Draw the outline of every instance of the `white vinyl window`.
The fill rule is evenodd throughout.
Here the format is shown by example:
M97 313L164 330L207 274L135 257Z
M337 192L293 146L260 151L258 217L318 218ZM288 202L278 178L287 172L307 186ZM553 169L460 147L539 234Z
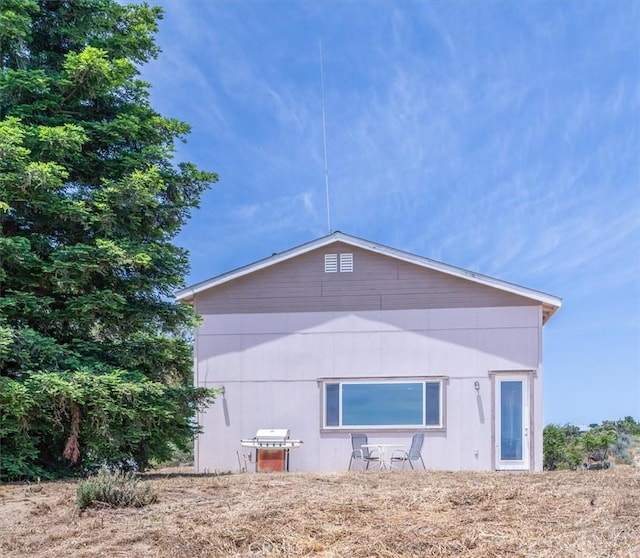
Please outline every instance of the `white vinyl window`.
M442 378L423 378L379 381L369 380L327 380L323 382L323 427L327 429L370 429L425 428L444 429L444 382Z

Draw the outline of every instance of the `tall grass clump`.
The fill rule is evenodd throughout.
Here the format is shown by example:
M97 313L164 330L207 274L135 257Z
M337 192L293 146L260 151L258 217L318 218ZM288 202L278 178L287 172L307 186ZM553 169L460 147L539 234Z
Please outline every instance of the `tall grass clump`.
M112 471L103 467L97 474L79 483L77 490L76 505L81 509L92 507L142 507L157 501L157 496L152 486L141 482L133 472L127 472L119 470Z

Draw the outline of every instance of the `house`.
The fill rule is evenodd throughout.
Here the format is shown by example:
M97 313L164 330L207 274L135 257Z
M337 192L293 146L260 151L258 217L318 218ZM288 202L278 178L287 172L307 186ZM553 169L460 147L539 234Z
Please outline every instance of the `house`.
M224 389L224 393L198 419L204 430L195 444L195 467L198 472L253 470L253 451L241 446L240 439L252 437L259 428L290 429L291 436L305 442L290 453L290 471L345 471L351 452L350 432L365 431L371 440L407 446L414 432L426 432L422 454L428 470L542 470L542 340L543 326L561 306L560 298L338 232L334 233L181 290L176 299L192 305L203 320L195 335L195 385Z

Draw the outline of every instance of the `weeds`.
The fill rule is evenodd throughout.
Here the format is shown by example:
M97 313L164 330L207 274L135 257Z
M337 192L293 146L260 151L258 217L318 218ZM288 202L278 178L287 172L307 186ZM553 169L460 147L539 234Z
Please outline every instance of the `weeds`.
M140 482L133 472L111 471L103 467L97 474L79 483L77 490L76 505L81 509L92 507L142 507L157 501L157 495L151 486Z

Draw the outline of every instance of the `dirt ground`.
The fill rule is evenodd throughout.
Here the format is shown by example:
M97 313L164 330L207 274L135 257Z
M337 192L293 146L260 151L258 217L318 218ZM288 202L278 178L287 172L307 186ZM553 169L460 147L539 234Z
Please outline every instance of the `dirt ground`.
M155 486L159 502L140 509L91 509L81 512L75 507L76 482L63 482L0 486L0 557L190 557L406 557L626 557L640 557L640 468L619 465L610 470L592 471L528 473L448 473L424 471L358 472L329 474L297 473L247 473L219 476L193 476L184 468L180 473L149 475L144 481Z

